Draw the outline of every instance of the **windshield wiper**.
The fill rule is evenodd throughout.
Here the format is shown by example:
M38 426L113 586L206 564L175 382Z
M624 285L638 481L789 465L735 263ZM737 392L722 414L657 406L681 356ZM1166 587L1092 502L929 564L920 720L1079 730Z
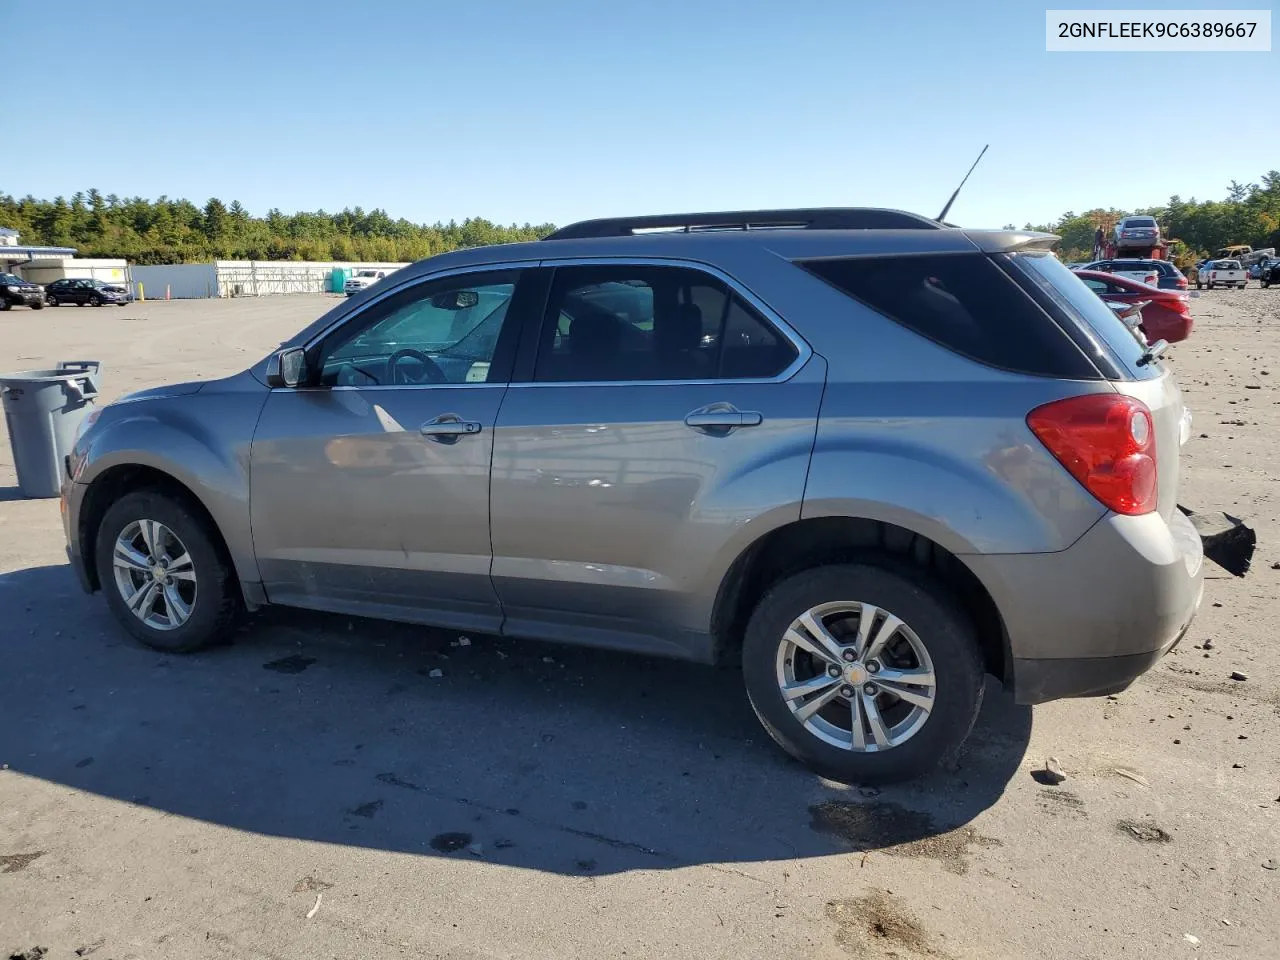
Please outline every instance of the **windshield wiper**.
M1165 339L1160 339L1148 345L1142 355L1137 362L1137 366L1143 366L1159 358L1169 348L1169 344Z

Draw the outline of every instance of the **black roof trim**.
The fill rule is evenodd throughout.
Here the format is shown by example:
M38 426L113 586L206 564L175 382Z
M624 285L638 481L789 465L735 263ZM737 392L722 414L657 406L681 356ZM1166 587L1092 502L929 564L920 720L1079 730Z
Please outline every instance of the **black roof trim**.
M781 229L851 230L856 229L943 229L943 224L923 216L903 211L880 208L837 208L833 207L673 214L588 220L566 226L547 236L544 240L577 239L630 236L641 230L680 230L687 232L722 230Z

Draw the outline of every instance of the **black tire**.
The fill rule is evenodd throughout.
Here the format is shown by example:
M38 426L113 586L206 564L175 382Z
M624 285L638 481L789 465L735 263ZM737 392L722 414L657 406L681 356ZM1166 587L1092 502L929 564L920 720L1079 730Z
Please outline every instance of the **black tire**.
M217 547L205 521L197 517L187 505L157 490L145 490L125 495L107 510L100 525L95 549L96 565L103 593L113 613L129 633L148 646L165 652L178 653L191 652L226 641L234 630L241 616L242 604L237 578L230 564ZM139 520L157 521L167 527L181 540L192 560L196 591L189 618L181 625L169 630L157 629L145 623L130 610L117 585L113 569L113 556L116 540L128 525Z
M1213 290L1215 288L1215 284L1211 281L1207 284L1209 290Z
M45 305L43 302L38 301L31 304L31 308L34 310L39 310L43 309Z
M1198 289L1202 289L1203 285L1201 281L1197 280L1196 283L1196 288Z
M56 307L60 306L58 299L54 296L46 296L46 305L52 307Z
M1263 289L1267 289L1270 285L1270 281L1264 280L1259 282Z
M102 300L96 293L90 297L89 301L89 305L93 306L98 307L102 306Z
M743 672L749 699L764 728L785 751L823 776L846 783L882 783L911 779L933 770L953 759L974 724L983 698L985 675L973 626L946 588L923 571L887 558L875 558L865 563L824 566L802 571L774 585L757 605L749 621L743 645ZM922 727L903 743L880 752L856 752L831 745L809 731L792 713L780 692L776 666L783 635L799 615L820 603L850 599L873 604L900 617L922 642L932 662L937 682L934 705Z
M0 312L7 311L11 308L11 303L6 299L0 297Z

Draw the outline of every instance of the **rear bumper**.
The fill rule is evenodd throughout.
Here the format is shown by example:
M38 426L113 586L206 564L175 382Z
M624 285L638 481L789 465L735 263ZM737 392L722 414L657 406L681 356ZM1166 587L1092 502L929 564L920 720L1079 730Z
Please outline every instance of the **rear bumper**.
M1124 688L1171 649L1188 629L1200 605L1203 589L1203 546L1194 525L1179 511L1167 520L1157 513L1136 517L1107 515L1068 550L1050 554L967 556L962 558L987 587L1002 616L1008 637L1011 667L1009 682L1018 703L1032 704L1067 697L1100 695Z

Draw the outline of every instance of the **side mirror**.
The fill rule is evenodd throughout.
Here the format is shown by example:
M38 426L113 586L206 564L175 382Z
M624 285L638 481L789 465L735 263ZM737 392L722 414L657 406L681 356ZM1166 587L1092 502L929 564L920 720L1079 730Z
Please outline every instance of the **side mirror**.
M266 375L268 386L275 388L296 388L306 380L306 354L303 348L298 347L277 351L269 361Z

